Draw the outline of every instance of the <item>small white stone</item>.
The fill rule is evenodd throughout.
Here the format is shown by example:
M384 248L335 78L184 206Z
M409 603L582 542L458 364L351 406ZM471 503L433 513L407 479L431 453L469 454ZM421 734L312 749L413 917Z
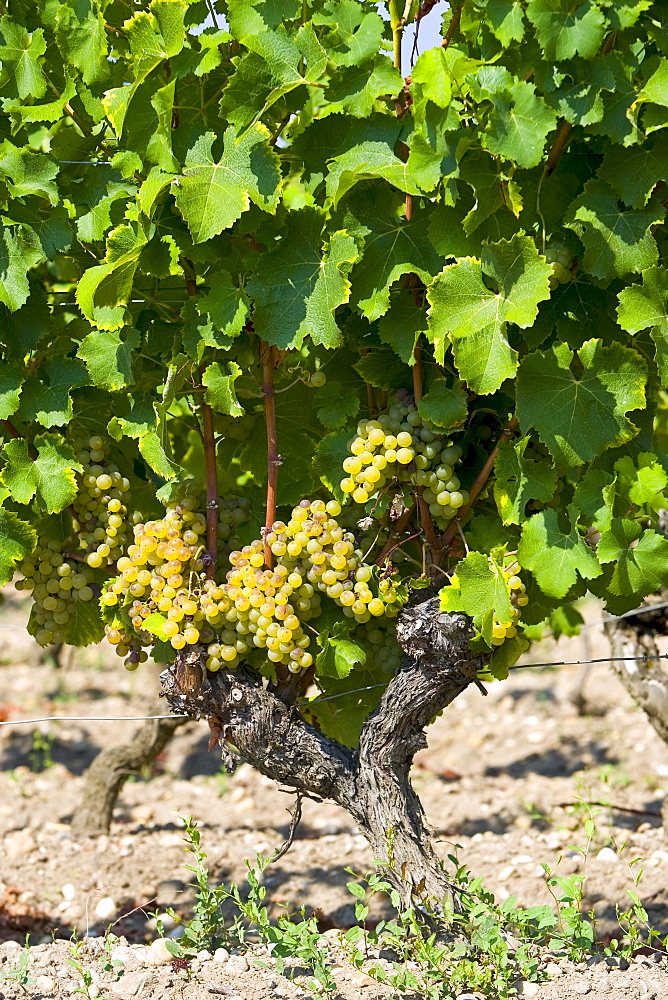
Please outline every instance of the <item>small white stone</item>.
M500 883L507 880L515 873L515 869L513 865L507 865L498 874L497 879Z
M87 989L87 994L90 1000L95 1000L100 994L100 989L97 985L93 983Z
M243 974L249 970L249 962L245 955L231 955L226 964L226 970L231 974Z
M554 963L548 963L545 968L547 975L551 977L561 977L564 973L562 969L558 964Z
M211 960L213 956L207 949L203 949L197 953L197 959L201 962L203 962Z
M616 862L618 859L618 855L616 851L609 847L605 847L598 851L596 856L598 860L606 862Z
M135 949L125 945L116 945L111 953L111 961L121 962L126 972L137 971L144 966L144 953L145 949Z
M56 988L56 982L52 977L46 976L38 976L34 981L33 986L37 994L47 995L53 993Z
M520 996L525 997L534 997L540 992L540 988L539 984L527 981L523 981L520 985Z
M96 906L94 911L96 916L103 920L106 920L115 914L117 910L117 905L112 897L108 896L101 899Z
M75 886L70 883L61 886L61 893L65 901L70 901L74 899L76 893Z
M222 947L217 949L214 953L213 958L214 962L222 964L227 962L230 957L229 951Z
M146 965L158 965L167 963L172 961L174 956L167 946L167 939L162 938L158 938L151 943L147 950L146 961Z

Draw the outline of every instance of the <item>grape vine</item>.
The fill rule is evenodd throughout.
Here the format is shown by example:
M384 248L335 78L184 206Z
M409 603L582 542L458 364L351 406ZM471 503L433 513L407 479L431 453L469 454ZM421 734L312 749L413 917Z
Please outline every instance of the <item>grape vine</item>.
M97 0L80 9L38 0L0 15L1 332L0 575L32 598L29 629L40 644L110 642L130 670L150 657L166 663L197 649L211 674L243 666L287 700L336 692L337 711L312 701L308 716L326 734L351 745L400 662L395 633L398 612L424 588L473 622L472 647L485 656L482 678L501 677L546 629L578 630L577 602L590 592L620 614L668 583L668 547L659 512L668 506L667 46L661 2L588 0L575 10L537 0L466 0L444 15L441 42L407 54L402 33L418 18L424 40L427 19L417 0L382 11L367 1L154 0L129 7Z

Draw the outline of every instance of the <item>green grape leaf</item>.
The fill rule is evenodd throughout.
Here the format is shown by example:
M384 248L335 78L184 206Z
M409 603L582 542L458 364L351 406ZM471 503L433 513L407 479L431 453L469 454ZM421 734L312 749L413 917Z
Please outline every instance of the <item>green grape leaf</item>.
M363 665L366 661L367 655L364 649L349 638L349 630L343 625L335 625L332 634L327 634L321 631L318 636L317 640L322 649L315 658L317 676L333 677L339 679L345 679L357 665Z
M105 635L104 624L98 606L94 600L85 602L78 600L74 602L74 607L70 614L70 618L64 628L64 642L71 646L82 647L101 642Z
M174 478L180 470L178 466L173 463L167 454L157 431L150 429L139 437L139 449L140 453L150 468L162 478L166 480Z
M564 225L573 230L585 246L583 261L584 270L608 283L616 276L623 277L631 273L638 273L657 262L658 249L650 230L652 226L662 221L666 212L658 201L642 209L628 209L621 206L614 191L601 181L594 179L588 181L583 192L571 205L564 219Z
M622 596L633 595L641 599L648 594L658 592L668 584L668 539L634 521L614 517L608 530L602 535L597 548L599 560L602 564L613 563L614 567L608 587L613 594Z
M71 395L71 391L88 383L88 376L82 362L76 359L57 357L53 357L46 360L40 368L40 377L48 379L48 384L34 377L26 380L21 398L20 415L23 420L30 421L36 419L46 428L67 424L72 418L74 410Z
M162 641L166 641L167 637L164 635L163 628L167 621L167 617L158 612L154 612L145 618L143 622L142 628Z
M612 517L616 491L615 477L610 473L601 469L589 469L578 483L575 489L573 503L581 513L586 524L592 526L599 531L603 531L609 528Z
M469 79L474 98L478 101L490 101L492 106L480 135L481 145L490 152L515 162L519 166L525 168L535 167L543 157L543 150L546 137L555 127L557 118L555 113L540 96L536 96L534 83L517 80L504 68L487 66L482 68Z
M668 387L668 274L664 267L656 266L642 271L642 284L634 284L626 286L619 294L619 305L617 311L619 325L628 332L634 334L649 328L656 347L656 362L664 387Z
M135 381L132 370L133 352L139 347L141 337L137 330L129 328L123 340L118 332L108 332L96 331L85 336L76 355L85 362L92 384L109 391L116 391L133 385Z
M534 26L537 38L542 48L545 59L558 61L570 59L577 55L584 59L592 59L601 47L606 27L606 21L597 4L589 0L578 3L572 3L568 0L530 0L527 6L527 16Z
M410 379L410 373L407 373L405 365L401 363L393 352L383 349L375 351L371 350L357 361L353 367L366 383L384 391L395 390L406 385Z
M506 583L500 568L494 559L480 552L472 551L456 565L456 573L459 583L458 587L450 586L445 587L440 591L441 607L446 611L462 611L471 617L476 629L482 636L488 647L492 645L492 627L495 620L511 625L512 619L512 608Z
M133 438L140 438L151 429L155 428L157 421L156 413L152 401L134 397L130 411L126 416L113 416L109 422L107 429L111 437L118 442L125 436Z
M332 72L327 91L327 97L334 111L342 110L357 118L367 118L373 111L379 98L400 94L403 84L402 78L387 56L380 54L373 60L350 68L346 67Z
M546 502L553 496L557 481L556 472L548 461L536 461L525 456L526 449L530 438L526 436L517 441L500 444L494 467L495 471L494 498L504 524L520 524L525 518L526 504L531 500Z
M641 89L637 97L637 102L650 102L664 107L668 107L668 59L662 57L658 67Z
M88 85L102 82L109 76L110 68L107 59L108 49L105 28L105 20L98 3L76 4L62 3L57 9L55 20L56 41L66 63L74 66L81 72L84 82Z
M668 475L653 453L640 453L635 461L629 456L624 456L615 463L619 492L634 504L640 507L646 504L656 511L666 507L668 502L664 494L668 481Z
M329 429L337 429L345 425L348 421L357 416L360 408L359 396L355 388L350 386L344 387L339 381L330 381L322 388L314 390L317 394L316 400L317 408L316 413L320 422Z
M447 108L451 100L451 76L448 61L447 51L440 46L428 49L419 56L411 72L411 91L413 95L413 103L414 113L418 119L424 117L424 105L430 100L440 108Z
M484 672L497 680L503 680L508 677L510 669L530 646L528 639L519 634L505 639L501 645L495 648ZM484 673L481 679L485 679Z
M54 181L59 172L59 167L49 156L16 147L10 141L5 141L0 149L0 172L8 181L9 192L15 198L33 195L47 199L51 205L56 205L59 200L58 189Z
M234 384L236 380L242 373L241 367L233 361L227 363L229 374L225 374L220 363L214 362L207 367L202 376L202 384L207 388L205 399L216 412L237 417L243 415L245 411L238 401L235 390Z
M243 329L248 315L248 303L243 291L233 281L229 272L221 270L216 273L215 282L208 293L190 298L183 308L181 314L184 320L184 348L191 357L199 360L204 347L228 349L232 345L233 339L239 335Z
M634 438L638 430L626 415L630 410L644 408L646 372L644 363L638 352L615 343L606 346L599 340L590 340L576 353L564 344L558 344L545 353L537 351L526 356L520 364L517 379L517 411L523 431L533 426L559 464L578 466L590 461L606 449L618 446Z
M351 67L361 64L376 54L381 47L384 30L383 19L374 11L365 11L362 5L355 0L327 0L320 11L316 11L313 16L313 23L328 29L321 36L321 42L327 53L328 60L332 66L344 66Z
M125 323L126 305L131 296L134 278L142 250L148 240L142 232L137 233L131 226L125 224L118 227L108 235L105 263L85 270L77 286L76 300L84 316L98 329L112 331L121 328Z
M37 542L37 535L35 529L28 523L22 520L13 512L0 508L0 586L5 586L13 577L17 562L21 562L31 554Z
M523 38L525 29L521 4L516 0L486 0L484 7L486 22L491 31L505 49L513 42L521 42Z
M539 254L532 238L516 234L508 241L504 240L483 246L481 260L467 258L445 267L428 288L430 338L434 344L437 362L442 363L447 342L452 342L460 374L474 391L483 394L495 391L506 378L515 374L517 354L506 341L505 322L512 322L524 327L531 326L537 314L538 303L549 296L550 267ZM495 287L491 291L484 278Z
M339 484L344 475L342 468L342 463L349 455L347 444L350 438L350 434L348 430L325 435L317 443L315 451L314 465L316 473L325 486L339 501L343 501L345 497L340 488Z
M443 379L436 379L430 386L428 391L417 404L418 411L421 417L442 428L451 429L459 426L465 422L468 416L468 397L460 381L450 385Z
M191 0L152 0L150 8L155 17L164 42L165 52L170 59L175 56L182 50L185 39L185 31L184 20Z
M569 605L564 605L563 607L555 609L550 616L550 628L556 641L563 635L570 637L580 634L580 628L584 623L584 619L580 612L575 608Z
M414 359L414 352L419 334L425 332L428 324L425 307L416 305L409 289L403 290L391 301L390 307L378 324L378 334L381 341L391 347L398 356L406 364L412 364Z
M319 212L310 208L291 214L289 231L276 247L266 252L258 262L255 273L247 285L248 294L255 300L253 318L256 333L268 343L286 350L300 347L307 336L315 343L330 348L337 346L341 339L334 317L334 310L349 299L350 285L347 276L359 253L355 241L346 231L323 234L323 219Z
M36 28L30 35L25 27L15 22L11 17L3 16L0 20L0 62L2 66L2 75L0 79L0 91L5 96L17 96L22 99L28 97L41 98L46 91L47 84L39 62L39 57L43 56L46 50L43 28Z
M427 234L428 211L415 204L411 221L388 212L386 196L381 189L376 188L351 197L342 216L342 226L363 243L363 254L351 273L353 292L352 302L356 309L369 320L376 320L387 311L390 303L390 286L407 272L416 275L426 283L442 268L442 258L435 252Z
M588 580L598 577L602 571L595 554L586 544L578 532L576 525L579 513L575 505L569 505L561 523L557 511L551 508L536 513L524 523L518 553L521 566L530 570L542 591L550 597L563 598L577 581L578 575L583 579Z
M364 180L379 178L386 181L403 192L418 195L422 193L411 177L407 164L398 158L389 143L381 141L364 141L330 160L326 184L327 197L332 199L335 207L343 196L355 185Z
M25 373L23 367L16 363L10 363L5 361L0 368L0 419L6 419L16 412L19 406L19 400L22 386L25 379Z
M269 132L263 125L257 124L238 140L232 127L225 132L223 153L218 163L214 161L211 149L216 135L209 131L197 141L186 156L186 170L173 183L176 193L176 203L190 231L195 243L203 242L229 228L250 206L251 201L265 211L274 213L278 202L280 178L279 158L268 144Z
M81 472L83 467L77 460L74 452L59 434L44 433L35 439L36 456L30 457L27 442L22 439L13 439L7 443L1 453L6 462L0 478L18 504L29 504L35 497L39 507L50 513L59 512L72 503L78 492L76 472Z
M328 676L325 685L325 697L315 698L300 709L308 719L313 719L319 730L331 738L349 747L357 746L363 725L370 714L377 706L388 681L388 675L380 669L372 670L365 669L363 675L363 685L361 685L359 672L354 671L342 680ZM371 690L359 691L360 686L367 687L371 686Z
M27 276L27 272L45 259L43 251L36 234L30 227L20 225L15 227L3 226L0 232L0 301L6 304L12 312L18 309L27 301L30 290Z
M598 172L598 177L612 188L620 199L628 205L636 209L644 208L657 184L668 179L668 133L662 132L645 146L626 148L615 146L608 149Z

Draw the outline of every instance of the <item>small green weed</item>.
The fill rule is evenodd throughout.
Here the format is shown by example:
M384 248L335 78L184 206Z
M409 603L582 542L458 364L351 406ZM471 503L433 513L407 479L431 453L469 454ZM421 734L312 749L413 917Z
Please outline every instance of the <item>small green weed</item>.
M647 914L636 891L642 874L639 858L627 863L633 884L627 909L616 908L622 937L604 945L597 940L595 912L584 912L586 864L592 845L600 836L595 825L598 811L586 803L577 803L584 817L585 846L570 848L582 852L585 864L584 872L561 877L549 865L543 865L547 885L556 906L519 907L515 895L499 903L479 878L474 878L454 854L448 857L455 869L453 879L459 901L458 912L447 913L452 932L447 941L425 931L425 912L402 908L399 895L380 870L347 884L355 900L356 925L341 936L350 963L398 991L413 990L424 1000L452 1000L462 991L479 993L495 1000L510 1000L520 980L540 981L542 960L548 953L564 954L577 963L595 953L630 958L641 945L665 947L666 943L649 925ZM183 937L168 944L176 959L185 960L204 948L211 950L221 946L246 948L257 941L270 947L277 972L294 977L299 970L308 969L314 980L308 985L314 994L330 997L337 989L326 944L314 918L301 909L296 913L281 912L276 920L270 918L262 876L271 861L258 855L255 866L248 861L247 887L243 895L236 883L211 887L200 832L192 817L183 817L186 826L185 849L193 862L184 866L193 874L196 899L193 918L185 924ZM397 913L392 919L380 921L372 931L366 925L372 898L380 893L387 894ZM370 950L390 952L394 956L391 972L384 963L368 964ZM228 925L223 919L222 906L231 903L233 914ZM433 915L438 914L438 901L433 901ZM174 919L181 920L173 910L167 910Z
M21 952L16 968L10 970L5 972L0 972L0 981L4 980L13 982L22 989L26 995L31 995L28 988L33 986L34 980L28 971L30 962L29 943L29 935L26 935L24 947Z
M53 742L53 738L50 734L41 732L37 730L33 732L32 741L32 745L29 756L29 765L31 770L35 772L47 770L54 766L54 762L52 754Z

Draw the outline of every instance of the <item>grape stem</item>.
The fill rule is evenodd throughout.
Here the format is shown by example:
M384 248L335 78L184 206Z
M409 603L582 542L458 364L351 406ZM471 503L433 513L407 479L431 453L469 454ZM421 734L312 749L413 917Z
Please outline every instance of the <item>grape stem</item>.
M416 510L416 503L414 502L411 506L406 508L396 521L392 533L375 561L376 565L381 565L399 545L403 543L407 539L401 539L398 543L396 539L400 539L408 526Z
M278 361L276 349L261 340L259 349L260 359L263 375L263 389L267 443L267 485L265 527L263 532L264 552L265 562L268 568L272 569L274 565L273 554L265 536L270 532L273 524L276 519L276 501L278 478L278 470L282 460L278 452L275 403L274 369Z
M367 382L366 384L367 402L369 412L371 417L375 416L377 408L375 393L374 387ZM364 348L360 351L362 356L366 356L369 352L369 348Z
M218 520L219 506L216 461L216 450L213 420L213 413L210 405L202 400L200 406L202 422L202 435L205 459L206 481L206 490L207 552L209 557L205 570L208 579L214 579L217 560Z
M215 436L213 418L213 412L209 403L202 399L200 403L201 431L205 461L206 485L207 558L205 568L206 579L214 580L218 553L218 521L219 501L217 477ZM193 263L184 257L180 259L184 270L187 295L192 298L197 295L196 276Z
M490 476L500 447L504 443L510 440L518 429L519 423L518 418L514 415L507 425L487 459L469 492L469 502L460 509L459 517L453 519L442 538L442 546L445 550L449 545L458 529L459 523L471 508Z
M453 14L446 34L442 43L442 46L445 50L449 45L453 37L459 26L464 6L464 2L461 2L455 10Z

